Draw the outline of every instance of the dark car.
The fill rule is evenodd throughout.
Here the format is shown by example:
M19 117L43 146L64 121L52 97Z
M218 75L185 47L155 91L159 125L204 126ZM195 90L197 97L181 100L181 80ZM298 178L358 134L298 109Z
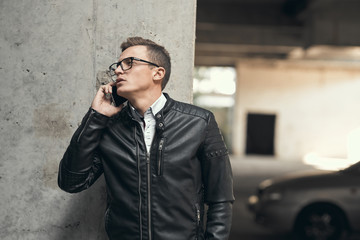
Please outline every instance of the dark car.
M360 161L344 170L338 171L319 171L313 170L310 172L296 173L266 180L260 183L256 195L250 196L248 200L248 207L254 214L257 223L279 233L293 233L296 239L306 240L309 239L317 240L344 239L352 233L360 232Z

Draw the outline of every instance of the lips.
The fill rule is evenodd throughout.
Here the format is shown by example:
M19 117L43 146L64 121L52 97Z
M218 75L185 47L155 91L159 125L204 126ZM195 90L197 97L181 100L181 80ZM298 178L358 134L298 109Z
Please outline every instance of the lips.
M116 80L116 84L120 83L126 80L122 78L117 78Z
M125 80L126 79L121 78L117 78L115 84L117 88L119 88Z

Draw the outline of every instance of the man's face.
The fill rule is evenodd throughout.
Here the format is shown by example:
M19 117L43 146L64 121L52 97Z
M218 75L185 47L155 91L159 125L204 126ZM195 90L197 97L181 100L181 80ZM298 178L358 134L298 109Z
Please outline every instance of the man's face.
M122 96L129 99L138 96L145 93L154 86L153 79L154 68L150 67L149 64L139 61L134 60L133 63L132 68L124 72L119 65L115 72L117 76L116 87L117 85L117 93ZM146 46L134 46L126 49L120 56L119 61L129 57L136 57L144 60L151 61L147 55L147 50Z

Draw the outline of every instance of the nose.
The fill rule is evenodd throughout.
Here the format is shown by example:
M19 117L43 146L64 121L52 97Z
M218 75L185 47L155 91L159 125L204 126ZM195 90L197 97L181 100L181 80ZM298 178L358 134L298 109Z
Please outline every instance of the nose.
M121 74L124 72L121 67L120 65L115 69L115 73L116 75Z

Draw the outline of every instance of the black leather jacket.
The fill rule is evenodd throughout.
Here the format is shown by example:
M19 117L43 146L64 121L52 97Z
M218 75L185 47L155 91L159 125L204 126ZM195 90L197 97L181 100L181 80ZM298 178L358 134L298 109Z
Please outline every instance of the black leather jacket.
M226 147L212 113L206 110L188 104L177 102L165 94L167 101L165 106L156 116L156 132L151 148L151 153L147 154L141 127L138 122L134 119L131 108L127 105L116 117L109 118L91 109L87 113L78 129L73 136L70 144L60 164L59 170L58 183L61 189L72 193L84 190L91 186L102 173L104 173L107 189L108 205L105 218L105 225L107 233L110 239L158 240L227 239L229 234L231 224L233 195L232 172ZM206 229L203 228L204 202L208 205Z

